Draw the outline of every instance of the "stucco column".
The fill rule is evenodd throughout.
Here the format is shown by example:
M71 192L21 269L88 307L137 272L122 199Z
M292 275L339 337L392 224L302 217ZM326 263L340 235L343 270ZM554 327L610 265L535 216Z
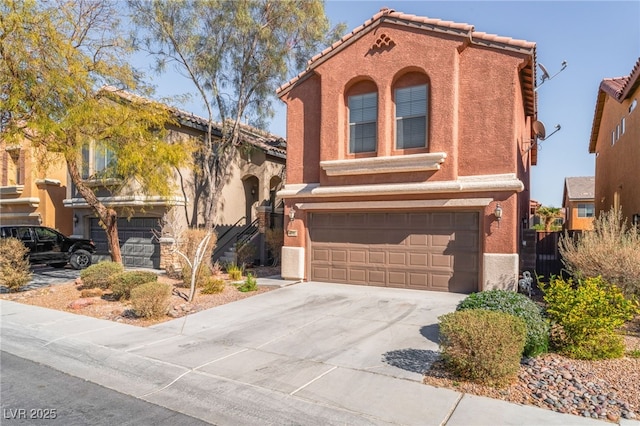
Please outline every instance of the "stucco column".
M258 238L258 248L260 263L261 267L265 265L267 261L267 251L266 240L265 236L266 230L270 228L270 224L271 214L272 209L271 206L257 206L258 230L259 233Z

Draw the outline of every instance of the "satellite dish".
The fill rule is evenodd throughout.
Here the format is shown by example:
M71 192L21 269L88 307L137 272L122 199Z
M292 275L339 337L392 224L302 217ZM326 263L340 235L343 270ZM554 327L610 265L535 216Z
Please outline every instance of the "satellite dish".
M542 71L542 82L544 82L546 80L551 78L545 66L541 63L538 63L539 66Z
M535 121L532 126L535 134L539 139L544 140L546 136L546 130L544 124L540 121Z

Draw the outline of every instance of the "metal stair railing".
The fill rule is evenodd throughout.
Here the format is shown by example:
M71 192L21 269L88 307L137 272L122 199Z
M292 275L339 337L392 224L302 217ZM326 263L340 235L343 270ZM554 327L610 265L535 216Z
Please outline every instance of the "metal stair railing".
M216 248L212 254L212 258L224 250L224 248L240 233L232 234L228 241L224 242L224 245L219 243L224 240L225 236L227 236L231 231L235 230L236 227L243 219L246 223L246 216L244 216L237 221L217 239Z

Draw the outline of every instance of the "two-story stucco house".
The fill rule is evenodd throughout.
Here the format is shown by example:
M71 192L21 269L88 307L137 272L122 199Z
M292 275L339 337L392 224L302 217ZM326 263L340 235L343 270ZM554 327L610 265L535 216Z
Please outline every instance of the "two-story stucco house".
M581 231L593 229L593 221L595 217L594 198L595 179L592 175L587 177L569 177L565 178L563 194L563 202L562 206L565 213L564 229L571 231Z
M474 26L383 10L310 60L306 70L277 90L287 107L287 183L279 193L285 200L285 246L282 251L282 277L319 281L467 293L494 288L515 288L520 266L519 252L523 227L528 227L530 166L536 163L536 140L532 128L537 112L535 89L536 43L474 31Z
M603 79L599 87L589 146L589 152L596 155L595 166L595 205L596 215L613 208L621 210L624 217L630 222L640 223L640 179L638 175L640 160L640 107L640 59L639 57L629 75L622 77Z
M176 209L185 227L195 214L202 216L203 209L194 204L193 170L190 164L174 174L174 193L164 197L136 192L135 187L121 187L119 180L114 180L114 187L109 186L110 180L92 178L113 161L117 161L113 154L102 148L98 142L87 147L83 154L84 162L83 177L87 183L94 186L99 199L119 212L118 230L124 266L162 268L161 246L157 236L160 231L160 220L169 210ZM216 233L220 239L217 243L219 256L236 242L234 236L253 224L252 230L258 239L263 238L258 233L258 218L268 222L276 206L275 194L283 182L286 153L286 145L283 139L246 125L240 125L241 145L231 163L228 177L222 189L222 193L215 210ZM101 259L109 259L108 246L105 233L86 200L79 195L71 182L64 203L69 217L73 217L73 227L74 235L91 238L96 244L96 256ZM177 142L190 137L200 144L207 130L207 119L179 110L172 110L178 124L168 126L168 139ZM258 257L264 262L264 241L254 241ZM216 124L213 130L215 135L220 133L220 125ZM129 99L135 95L124 93ZM200 217L200 223L204 223L204 218Z

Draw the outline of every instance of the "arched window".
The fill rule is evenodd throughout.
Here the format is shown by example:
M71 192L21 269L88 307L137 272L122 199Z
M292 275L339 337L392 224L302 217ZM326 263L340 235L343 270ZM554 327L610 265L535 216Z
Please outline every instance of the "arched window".
M375 152L377 148L377 127L378 105L378 95L374 84L370 82L361 82L349 90L347 98L349 131L349 154Z
M394 93L395 109L396 140L395 145L395 149L428 148L428 109L429 87L426 76L418 73L411 73L404 76L395 85Z

